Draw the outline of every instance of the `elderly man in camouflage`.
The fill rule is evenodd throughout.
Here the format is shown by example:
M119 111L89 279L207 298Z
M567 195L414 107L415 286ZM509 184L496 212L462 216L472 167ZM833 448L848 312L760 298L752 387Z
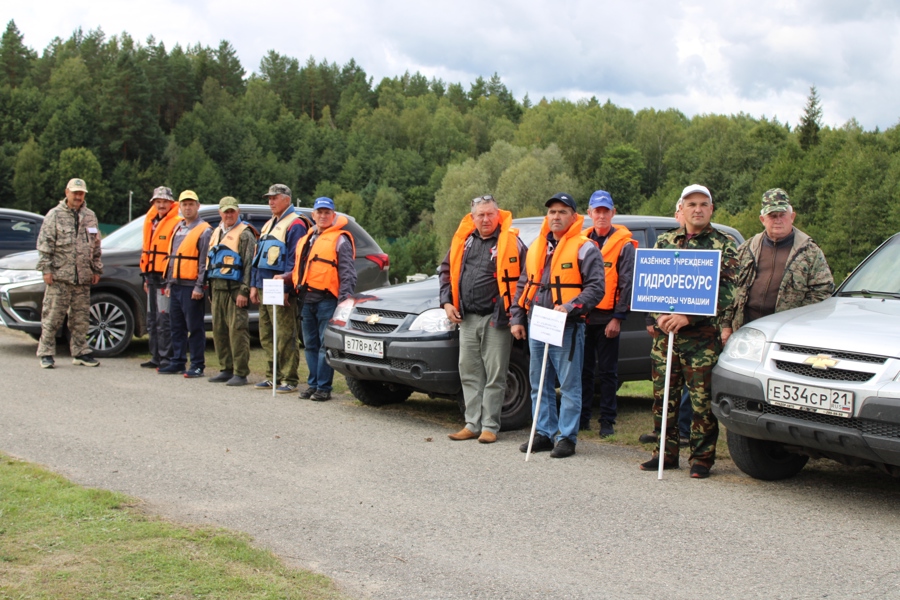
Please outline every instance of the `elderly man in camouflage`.
M743 243L738 250L739 275L733 303L725 310L721 320L723 344L735 329L762 316L819 302L830 296L835 289L832 274L822 251L808 235L792 226L796 216L786 192L778 187L763 193L760 220L766 230Z
M676 424L676 406L683 387L687 383L693 412L690 440L691 478L707 478L715 461L715 452L719 430L717 420L711 410L711 374L722 348L717 319L713 317L673 314L652 314L655 320L653 345L651 353L654 396L653 412L655 429L662 432L662 419L668 334L674 332L669 398L668 416L665 429L664 469L677 468L679 463L679 442ZM736 246L731 238L713 228L710 223L714 208L711 194L706 187L697 184L686 187L682 192L681 201L684 226L658 237L655 247L666 249L721 250L721 258L718 306L720 312L731 304L737 271ZM660 458L657 451L650 459L639 466L642 470L657 471Z
M74 364L95 367L100 363L92 357L87 341L90 303L90 286L98 282L102 273L100 234L96 214L85 206L86 184L82 179L74 178L69 181L65 190L65 199L49 211L41 227L37 243L39 258L37 269L42 271L46 286L41 317L42 331L37 351L42 368L53 368L57 332L67 315L70 334L70 350Z

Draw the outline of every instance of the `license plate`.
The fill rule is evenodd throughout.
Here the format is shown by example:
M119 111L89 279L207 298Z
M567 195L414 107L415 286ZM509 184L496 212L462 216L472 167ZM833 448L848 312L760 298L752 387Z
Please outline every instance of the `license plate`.
M849 391L790 383L769 379L768 384L768 401L774 405L823 414L850 418L853 414L854 393Z
M372 340L346 336L344 339L345 352L355 354L383 358L383 340Z

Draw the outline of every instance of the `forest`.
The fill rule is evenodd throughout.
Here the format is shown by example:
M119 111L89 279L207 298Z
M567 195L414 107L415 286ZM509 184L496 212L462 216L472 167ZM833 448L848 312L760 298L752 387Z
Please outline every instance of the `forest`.
M797 106L797 124L743 114L686 116L676 108L631 110L596 98L575 102L564 99L517 100L497 73L464 86L408 72L376 82L353 59L343 65L309 57L305 62L271 51L249 75L227 40L214 47L174 45L170 50L152 37L140 43L125 33L108 36L101 30L75 31L67 40L56 38L38 56L11 20L0 39L0 205L44 214L62 198L66 180L77 175L89 183L88 203L104 224L126 223L129 193L133 192L135 217L146 210L154 186L195 190L204 204L230 194L245 203L264 203L263 192L274 182L286 183L304 207L319 195L333 197L338 209L354 216L391 256L392 277L402 281L408 273L433 273L472 197L490 192L517 217L542 214L544 198L565 190L585 205L593 189L610 191L620 213L671 215L681 189L692 182L707 185L716 203L715 221L737 227L747 237L762 230L758 218L761 193L777 186L788 191L798 216L795 224L818 240L838 281L900 225L900 129L864 131L853 118L838 129L822 125L822 100L813 86L805 106Z

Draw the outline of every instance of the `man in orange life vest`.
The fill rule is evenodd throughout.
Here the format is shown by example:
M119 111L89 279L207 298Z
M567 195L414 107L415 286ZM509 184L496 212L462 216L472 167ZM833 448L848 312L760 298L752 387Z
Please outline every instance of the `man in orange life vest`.
M205 304L204 289L207 257L211 232L211 226L199 217L199 199L193 190L185 190L178 196L183 219L176 227L173 233L166 276L166 293L170 301L172 353L169 365L157 371L161 374L184 374L185 379L202 377L205 369L205 351L206 341L204 324ZM188 345L190 354L190 366L186 371Z
M516 229L511 227L512 212L499 210L497 202L491 195L485 195L472 200L470 213L463 218L451 242L450 250L440 266L440 301L449 321L459 325L459 372L465 403L466 427L448 437L455 441L478 438L481 443L496 442L504 396L512 339L509 332L509 310L527 250Z
M537 306L567 313L562 347L550 346L546 368L545 381L532 452L551 451L551 458L565 458L575 453L581 410L581 377L584 348L584 316L604 298L605 276L602 256L596 245L581 233L584 217L578 214L574 200L568 193L557 193L544 204L548 210L540 233L528 250L525 266L517 284L517 291L511 311L511 333L517 339L526 339L526 326L532 306ZM536 404L545 344L529 337L533 413ZM560 382L561 403L557 413L553 381ZM527 441L519 450L527 452Z
M145 218L143 229L143 242L140 266L144 284L144 290L147 295L147 310L146 319L151 359L141 364L141 367L158 369L168 367L171 354L171 340L169 310L169 301L165 294L165 278L173 230L181 220L171 188L160 186L154 189L151 199L152 205Z
M600 438L613 435L617 414L617 374L618 366L620 323L626 319L630 308L636 242L627 227L612 224L612 219L616 212L611 194L603 190L597 190L590 197L588 215L593 220L593 227L581 232L599 246L604 262L606 291L603 299L588 315L585 333L585 354L582 375L582 404L580 430L589 429L594 395L595 367L600 381Z
M312 215L316 225L298 243L296 249L296 260L292 278L302 302L301 319L305 351L305 357L308 368L307 388L299 393L300 398L321 401L330 400L334 371L327 363L324 344L324 334L327 323L331 319L338 304L352 294L357 282L357 272L355 266L355 247L352 235L344 229L348 222L347 216L336 214L333 201L325 196L315 200Z

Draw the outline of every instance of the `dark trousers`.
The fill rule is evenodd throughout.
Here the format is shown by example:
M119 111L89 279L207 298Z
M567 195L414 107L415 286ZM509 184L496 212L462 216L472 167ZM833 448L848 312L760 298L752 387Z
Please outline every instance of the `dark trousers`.
M584 350L584 361L582 371L582 403L580 420L582 425L588 424L591 418L595 387L595 377L600 380L600 416L599 421L615 424L617 415L617 398L618 380L617 375L620 335L613 338L607 338L605 334L606 323L586 326Z
M204 326L205 299L193 300L191 296L194 288L190 286L172 285L170 291L170 318L172 349L172 355L170 363L183 368L187 361L187 352L190 351L190 368L205 369L205 352L206 340Z
M169 306L169 300L164 295L165 285L161 283L159 277L154 275L147 279L148 289L148 301L146 319L150 353L153 361L160 367L168 366L172 354Z

